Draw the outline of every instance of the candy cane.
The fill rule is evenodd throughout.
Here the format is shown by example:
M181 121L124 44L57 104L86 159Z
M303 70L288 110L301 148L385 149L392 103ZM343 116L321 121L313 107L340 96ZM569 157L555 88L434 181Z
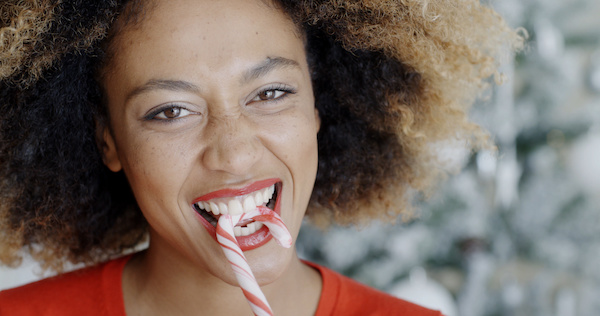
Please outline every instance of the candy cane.
M291 246L292 241L291 236L279 215L265 207L260 207L253 211L237 216L223 215L219 218L216 232L217 240L221 246L232 268L240 286L254 314L258 316L272 316L273 313L249 266L247 261L235 238L233 227L242 220L251 219L255 221L259 221L265 224L279 244L287 248Z
M286 248L290 248L292 244L292 239L290 234L286 227L281 218L278 214L266 207L260 206L254 210L247 213L243 215L244 218L248 217L255 221L260 222L267 226L273 236L280 245Z

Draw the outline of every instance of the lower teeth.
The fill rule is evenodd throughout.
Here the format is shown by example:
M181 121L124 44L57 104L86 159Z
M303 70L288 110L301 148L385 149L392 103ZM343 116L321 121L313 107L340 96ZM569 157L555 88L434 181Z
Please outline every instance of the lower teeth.
M247 236L254 233L263 227L262 223L254 222L255 223L250 223L245 226L235 226L234 229L234 235L237 237L243 236Z

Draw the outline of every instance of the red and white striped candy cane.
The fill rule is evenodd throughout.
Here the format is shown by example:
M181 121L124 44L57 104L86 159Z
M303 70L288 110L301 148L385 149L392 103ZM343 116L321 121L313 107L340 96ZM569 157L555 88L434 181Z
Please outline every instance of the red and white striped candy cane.
M256 210L239 216L223 215L219 218L217 228L217 240L221 246L232 268L240 286L254 314L260 316L272 316L273 313L268 302L256 280L244 255L238 244L233 231L233 227L241 220L249 218L261 222L267 226L274 237L283 247L291 247L291 236L278 214L267 208L260 207Z
M247 213L243 215L243 218L250 218L257 222L260 222L267 226L270 232L279 244L284 247L287 248L291 247L292 243L292 239L290 234L288 230L280 216L276 213L268 208L263 206L259 206L254 210Z

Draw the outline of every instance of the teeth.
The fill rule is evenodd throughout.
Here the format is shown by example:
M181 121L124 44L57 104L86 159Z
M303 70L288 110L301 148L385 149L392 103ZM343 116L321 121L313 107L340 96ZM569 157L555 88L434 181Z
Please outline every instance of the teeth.
M248 229L248 234L252 234L252 233L256 232L256 227L255 223L249 223L251 224L247 224L246 226Z
M275 189L275 184L269 187L245 196L231 198L229 201L201 201L196 204L197 207L208 212L211 212L215 215L240 215L254 210L258 206L264 206L273 196Z
M229 211L229 215L240 215L243 213L243 209L241 204L240 201L236 200L230 200L228 204Z
M251 230L247 227L241 227L241 234L242 236L246 236L250 234L249 230L250 231Z
M220 214L220 212L219 208L216 203L212 202L209 203L210 207L210 208L213 213L213 214L218 215Z
M255 199L251 196L249 196L245 198L243 202L243 208L244 212L249 212L255 209L256 207Z
M261 205L264 201L264 196L261 192L257 192L254 197L254 201L256 205Z
M225 203L222 202L218 204L220 213L225 215L229 214L228 207ZM220 214L216 214L213 212L214 215L218 215Z
M236 226L234 228L234 234L236 237L247 236L252 234L261 229L261 228L265 225L259 222L253 222L248 224L244 227Z

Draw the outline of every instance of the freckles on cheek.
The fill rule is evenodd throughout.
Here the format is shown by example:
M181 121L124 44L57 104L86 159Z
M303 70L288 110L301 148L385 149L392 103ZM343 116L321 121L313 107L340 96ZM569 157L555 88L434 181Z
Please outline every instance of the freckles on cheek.
M142 139L139 143L132 145L130 150L127 152L125 172L132 185L134 190L141 188L149 189L153 190L158 184L171 181L171 178L167 176L174 171L173 166L176 165L173 161L179 152L174 150L171 146L163 146L149 145L156 142L152 139Z

